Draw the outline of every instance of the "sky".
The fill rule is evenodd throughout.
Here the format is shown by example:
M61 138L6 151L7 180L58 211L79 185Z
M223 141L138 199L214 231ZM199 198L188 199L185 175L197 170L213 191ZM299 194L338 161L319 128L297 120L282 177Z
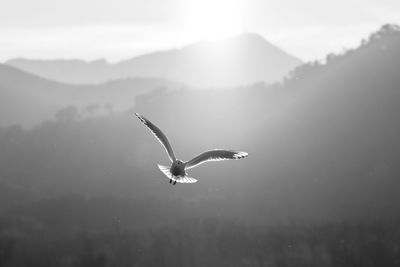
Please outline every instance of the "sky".
M203 39L213 40L239 34L245 31L260 34L267 40L288 52L306 61L322 59L329 53L339 53L345 49L356 47L361 40L387 23L400 24L400 1L396 0L302 0L122 0L0 0L0 62L17 57L44 59L67 59L76 58L90 61L101 58L114 62L153 51L179 48Z

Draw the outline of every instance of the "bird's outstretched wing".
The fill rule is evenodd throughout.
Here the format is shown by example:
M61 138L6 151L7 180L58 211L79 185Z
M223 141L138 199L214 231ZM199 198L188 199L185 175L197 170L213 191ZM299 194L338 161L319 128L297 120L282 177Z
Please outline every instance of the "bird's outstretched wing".
M158 140L164 147L166 150L171 161L172 162L176 160L171 146L167 138L163 132L156 126L147 119L139 114L140 113L135 113L136 116L148 127Z
M244 152L234 151L229 150L215 149L217 150L213 150L205 152L201 154L187 162L186 161L185 169L189 169L194 167L202 163L209 161L219 161L233 159L239 159L244 158L248 156L248 153Z

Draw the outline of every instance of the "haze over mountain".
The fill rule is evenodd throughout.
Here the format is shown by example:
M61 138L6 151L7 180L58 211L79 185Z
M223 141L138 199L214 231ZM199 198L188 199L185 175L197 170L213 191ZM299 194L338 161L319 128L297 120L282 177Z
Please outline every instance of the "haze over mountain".
M197 87L225 87L249 84L260 82L272 83L280 80L291 70L302 63L299 59L285 52L268 42L262 37L256 34L246 33L226 39L217 41L203 41L178 49L163 51L147 54L113 64L108 63L103 60L88 62L77 60L45 60L13 59L5 63L31 73L56 81L75 84L90 83L99 83L111 80L130 77L158 77L187 84Z
M134 99L136 95L159 88L178 87L182 85L157 78L136 78L117 80L95 85L72 85L56 82L42 78L0 63L0 126L4 126L14 124L19 124L25 126L31 126L53 118L58 111L69 106L74 106L80 109L86 109L88 115L122 111L134 106Z
M90 196L114 195L135 198L129 209L134 214L140 214L137 224L158 223L166 224L188 217L199 217L235 218L253 223L261 222L301 220L371 220L397 217L400 206L400 168L398 161L400 154L400 90L400 29L396 26L387 25L373 35L358 48L339 55L329 55L326 63L309 63L295 70L283 84L268 86L261 84L228 90L156 90L136 97L135 111L140 112L165 131L180 159L187 160L205 150L215 148L239 149L249 153L249 158L240 161L204 164L190 171L191 175L200 181L193 186L171 186L155 165L169 162L163 148L133 115L133 111L88 119L79 119L71 113L56 121L26 131L12 126L0 130L0 145L6 153L0 154L1 189L5 192L14 192L32 200L75 193ZM48 211L46 202L33 209L28 205L17 210L38 220ZM19 197L8 201L2 201L3 205L25 201ZM103 211L104 205L99 203L98 209ZM119 209L111 206L110 213Z

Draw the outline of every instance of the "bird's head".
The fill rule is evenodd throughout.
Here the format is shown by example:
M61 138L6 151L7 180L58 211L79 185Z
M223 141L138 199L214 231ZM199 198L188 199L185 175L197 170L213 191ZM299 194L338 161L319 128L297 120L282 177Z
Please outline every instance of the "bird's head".
M183 166L184 164L184 162L178 159L177 158L176 163L178 166Z

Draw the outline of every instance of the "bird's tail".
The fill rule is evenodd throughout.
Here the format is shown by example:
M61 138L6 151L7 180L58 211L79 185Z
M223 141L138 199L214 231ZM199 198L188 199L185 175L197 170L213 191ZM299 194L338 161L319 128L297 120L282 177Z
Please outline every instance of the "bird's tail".
M159 169L170 179L177 182L178 183L196 183L198 180L194 178L190 177L186 175L182 177L173 176L170 171L170 168L166 166L160 165L158 164Z

